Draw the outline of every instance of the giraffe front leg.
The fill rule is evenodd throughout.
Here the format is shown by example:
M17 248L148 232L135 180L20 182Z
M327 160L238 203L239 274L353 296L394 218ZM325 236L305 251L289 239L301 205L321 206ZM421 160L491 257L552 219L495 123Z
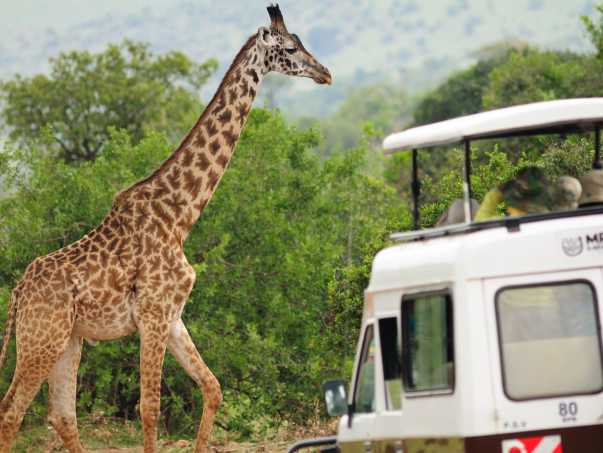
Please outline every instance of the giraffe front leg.
M219 382L203 361L181 319L177 319L171 326L169 335L168 344L169 349L192 379L198 384L202 391L204 400L203 413L194 451L196 453L205 453L216 413L222 401L222 396Z
M163 363L169 331L169 322L155 320L146 322L139 322L138 326L141 338L140 361L141 385L140 410L143 429L144 453L155 453L157 440L157 426L160 414L160 402L161 376Z
M82 453L83 449L80 442L77 427L76 404L77 380L77 370L81 359L82 338L72 335L66 351L55 366L48 379L49 383L48 420L58 433L63 441L66 449L71 453Z

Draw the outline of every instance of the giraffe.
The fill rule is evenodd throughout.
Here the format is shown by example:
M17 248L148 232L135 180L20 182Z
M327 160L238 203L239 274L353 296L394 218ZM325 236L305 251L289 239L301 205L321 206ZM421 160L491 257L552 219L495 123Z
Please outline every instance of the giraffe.
M140 407L145 453L155 452L160 405L160 384L164 355L168 348L203 392L204 405L194 452L205 452L216 413L222 401L220 385L199 354L181 319L182 310L195 281L195 273L183 253L182 245L194 223L211 198L226 169L263 78L271 70L288 75L311 78L318 84L332 84L331 73L306 50L298 37L288 32L278 5L271 5L267 8L272 23L249 37L233 61L214 96L182 143L150 176L119 192L109 213L99 226L80 240L60 250L35 260L29 265L10 297L4 341L0 358L0 368L5 360L14 325L17 348L17 364L11 386L0 404L0 453L9 452L26 410L45 379L49 380L48 420L61 437L67 450L73 453L83 452L78 434L75 405L77 372L84 338L92 344L125 336L136 330L140 332L140 366L141 380Z

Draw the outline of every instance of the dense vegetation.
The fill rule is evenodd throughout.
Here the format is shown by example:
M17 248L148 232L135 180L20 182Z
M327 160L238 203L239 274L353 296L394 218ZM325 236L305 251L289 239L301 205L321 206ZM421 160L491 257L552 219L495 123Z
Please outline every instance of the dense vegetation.
M361 320L362 298L375 252L388 244L387 234L412 227L408 208L409 152L384 159L373 151L381 135L411 124L421 124L497 107L538 100L602 95L601 25L586 17L587 32L598 47L595 55L541 51L522 44L503 44L484 50L474 66L451 77L416 103L399 87L380 85L355 90L336 114L323 123L324 134L317 128L287 126L279 112L263 108L253 109L229 167L217 191L183 246L198 279L182 316L205 361L220 380L225 397L216 426L241 436L260 434L284 423L303 423L311 414L325 377L348 374ZM1 116L14 141L0 152L0 180L10 196L0 201L0 321L4 323L9 292L32 260L79 239L98 224L110 209L114 193L147 175L169 155L176 140L202 108L196 92L216 66L213 61L198 65L177 51L154 58L145 45L126 42L97 55L77 51L54 60L52 76L4 81L0 87L5 106ZM136 418L139 398L138 336L134 335L84 348L79 372L78 411ZM579 176L590 168L594 144L587 137L571 137L564 141L546 136L535 145L518 141L519 153L511 157L494 144L474 150L472 186L477 201L493 186L514 176L521 167L531 163L543 168L551 180L563 174ZM460 152L434 152L421 154L422 200L420 226L432 227L451 202L461 195ZM193 434L203 404L201 392L168 352L162 382L162 430L167 434ZM35 425L45 413L46 388L42 387L25 422ZM16 360L13 340L9 357L0 374L0 394L8 388Z

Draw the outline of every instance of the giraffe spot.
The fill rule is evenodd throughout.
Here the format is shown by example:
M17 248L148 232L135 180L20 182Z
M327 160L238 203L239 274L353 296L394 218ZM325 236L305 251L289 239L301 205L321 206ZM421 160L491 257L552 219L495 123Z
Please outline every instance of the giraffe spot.
M218 156L218 157L216 161L217 164L220 165L223 170L225 169L228 164L230 158L223 153Z
M215 189L220 180L221 174L221 173L214 172L212 168L209 173L208 175L208 179L206 183L206 190L212 191L212 193Z
M165 224L170 230L173 224L173 219L163 207L163 203L156 202L152 202L151 205L153 212L157 217L160 220L165 223Z
M206 141L201 130L199 130L197 134L196 140L196 144L199 148L203 148L205 146L206 142Z
M238 98L237 89L235 88L228 90L229 96L229 105L232 105Z
M252 77L254 83L257 84L258 84L259 80L259 78L255 69L251 68L246 71L246 75L248 75Z
M107 248L109 251L113 251L117 246L119 242L119 240L118 238L114 238L107 246Z
M293 62L292 63L292 67L293 69L297 69L298 67L297 63Z
M194 158L194 152L189 148L190 149L185 149L185 150L182 155L182 160L181 165L184 167L189 167L192 165Z
M124 281L123 277L120 272L116 269L109 269L107 273L107 283L109 287L117 292L121 292Z
M248 87L248 82L246 79L242 79L241 84L239 87L241 90L241 97L245 97L248 95L248 91L249 85Z
M218 133L218 129L215 127L215 123L210 119L209 118L206 122L205 127L209 137L213 137L214 135Z
M250 87L249 91L249 95L253 101L253 99L254 99L256 95L256 91L251 87Z
M183 216L182 216L180 221L178 222L177 226L186 231L189 231L192 227L195 221L191 208L187 208L187 213Z
M290 60L286 59L288 60L285 60L285 63L288 68L291 68L292 65Z
M219 112L226 107L225 91L221 91L218 98L216 107L212 110L212 114L215 115Z
M182 197L180 193L173 193L171 199L169 198L165 199L164 201L168 207L170 209L173 211L176 217L180 217L182 213L183 208L186 204L186 201Z
M234 148L237 142L238 138L238 134L234 132L234 126L231 125L230 129L228 130L224 130L223 129L222 134L226 141L226 145L230 147L232 149Z
M228 81L227 86L228 87L238 84L241 78L241 72L239 67L231 76L230 80Z
M196 196L201 188L202 181L202 177L197 177L190 169L184 173L184 188L191 196L196 197Z
M219 120L221 124L224 125L230 121L232 117L232 113L230 109L227 109L226 111L221 114L218 118L218 122Z
M272 64L273 60L273 58L272 54L269 58L269 60Z
M238 118L237 118L240 123L241 127L244 124L249 110L247 105L241 102L237 108L238 114L239 114Z
M159 179L158 179L153 182L155 182L155 186L153 196L153 198L158 199L170 193L170 191L166 184L163 180Z
M257 54L254 53L254 56L251 64L254 65L256 63L257 59Z
M200 212L202 212L207 205L210 199L210 197L206 198L202 198L197 204L193 205L193 208Z
M180 174L178 168L174 167L172 173L166 175L167 180L170 185L174 190L178 190L180 187L180 180L179 182ZM191 155L190 160L188 158L189 164L185 167L189 167L192 162L192 157Z
M158 241L154 240L151 236L146 236L145 242L146 248L146 254L148 255L152 255L158 253L160 245Z
M220 149L220 145L218 139L216 139L209 145L209 149L213 156L217 155L216 154Z
M136 220L135 220L137 228L144 228L144 226L147 220L148 220L149 214L146 209L144 205L143 205L138 204L136 208Z
M204 173L211 164L211 162L205 154L199 154L198 157L197 161L195 165Z
M100 260L103 265L106 264L109 259L109 254L105 251L104 250L100 252L99 256Z
M265 66L269 66L269 64L267 60L265 60L264 63Z
M128 216L132 216L133 214L133 210L134 204L132 201L128 200L120 205L120 214Z

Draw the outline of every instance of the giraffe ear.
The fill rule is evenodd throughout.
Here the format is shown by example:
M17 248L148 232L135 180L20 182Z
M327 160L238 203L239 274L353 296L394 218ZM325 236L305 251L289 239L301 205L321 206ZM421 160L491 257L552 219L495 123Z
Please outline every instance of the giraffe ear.
M271 49L275 47L277 43L273 35L272 34L271 30L265 27L260 27L258 33L258 38L260 43L263 47L267 49Z

